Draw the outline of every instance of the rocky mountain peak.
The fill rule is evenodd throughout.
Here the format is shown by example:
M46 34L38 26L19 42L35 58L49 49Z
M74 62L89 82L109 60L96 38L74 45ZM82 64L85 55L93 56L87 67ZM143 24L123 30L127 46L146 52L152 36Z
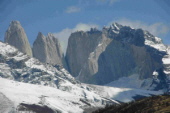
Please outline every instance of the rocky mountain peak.
M26 34L19 21L12 21L10 24L9 28L8 29L5 34L5 39L4 39L6 43L7 43L15 47L20 51L27 54L27 55L32 56L32 51L27 37Z
M41 33L43 32L39 32L37 36L37 39L35 39L41 41L45 40L46 37ZM36 43L36 41L33 42Z
M148 31L144 31L144 33L145 37L144 35L145 40L151 41L156 44L161 44L162 43L162 39L157 37L156 37L149 32Z
M115 22L116 23L112 23L109 27L103 27L103 33L107 34L108 36L120 41L120 40L125 43L133 43L141 41L139 42L142 42L138 45L143 46L144 44L144 42L147 46L148 44L146 42L148 42L149 40L150 44L150 45L155 44L163 44L161 38L156 37L148 31L138 28L140 29L136 29L132 28L129 26L124 26ZM125 34L122 36L120 35Z
M10 26L18 26L16 25L21 26L20 22L18 21L11 21Z
M48 32L47 37L53 37L55 36L51 33L49 33Z
M59 41L58 38L55 37L54 34L50 33L48 33L46 37L47 41L48 39L51 40L52 40L57 43L58 46L62 49ZM61 49L61 51L62 51L62 50Z
M117 30L117 31L121 29L123 26L115 22L116 23L114 23L109 27L113 29L111 30Z
M20 22L16 20L14 20L10 22L12 23L10 24L20 24Z
M61 46L57 38L56 39L52 33L48 33L48 34L49 35L45 36L40 32L39 31L37 38L33 44L33 56L38 59L42 62L45 63L49 63L55 65L61 65L66 66L66 65L63 53L61 47Z
M41 33L43 32L39 32L37 37L43 37L45 36Z
M137 74L141 80L151 78L153 71L162 67L162 57L164 54L158 51L156 47L161 48L166 46L162 45L149 43L154 42L160 43L160 39L152 35L148 32L144 30L140 29L134 29L128 26L124 26L114 22L111 26L107 27L103 27L102 31L95 32L88 34L90 32L83 32L83 36L76 32L72 34L69 39L66 57L70 73L82 82L88 83L99 84L105 84L118 79L122 77L127 77L134 74ZM149 39L150 42L146 43ZM155 51L159 53L155 54Z
M103 34L104 34L109 38L116 39L114 40L120 41L124 43L135 44L133 45L142 46L144 45L145 38L144 37L144 30L140 29L134 29L128 26L124 26L117 23L112 23L114 24L110 25L110 27L103 27L103 31L102 29Z
M113 31L119 31L123 26L122 25L115 22L113 23L109 26L105 26L104 25L103 30L111 31L115 30Z
M101 31L96 28L91 28L89 32L92 33L99 32Z

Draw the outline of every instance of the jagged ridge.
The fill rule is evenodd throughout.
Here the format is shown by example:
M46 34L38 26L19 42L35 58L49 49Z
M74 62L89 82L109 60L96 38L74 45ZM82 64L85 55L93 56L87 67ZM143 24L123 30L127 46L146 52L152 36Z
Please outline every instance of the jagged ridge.
M154 36L147 31L140 29L134 29L127 26L123 26L117 23L113 23L110 27L104 27L102 31L96 30L92 30L87 32L79 31L81 32L76 32L71 35L69 39L66 57L70 73L82 82L96 84L100 84L102 85L119 79L123 77L128 77L134 74L139 75L139 80L146 80L152 78L153 73L155 70L164 69L162 59L166 53L166 46L162 42L160 38ZM145 81L140 87L146 86ZM149 86L152 84L152 80L151 82L146 84Z

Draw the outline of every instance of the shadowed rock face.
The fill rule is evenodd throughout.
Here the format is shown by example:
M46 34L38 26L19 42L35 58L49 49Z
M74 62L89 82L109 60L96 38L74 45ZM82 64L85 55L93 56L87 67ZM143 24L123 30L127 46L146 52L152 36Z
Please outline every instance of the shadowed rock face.
M148 32L140 29L133 29L129 27L120 25L115 22L112 26L108 27L104 27L102 31L97 31L92 30L88 32L77 32L72 34L69 39L66 57L69 68L70 73L82 82L88 83L99 84L106 84L110 82L118 79L122 77L126 77L135 74L140 74L139 79L144 79L151 78L153 71L162 67L162 58L165 54L160 52L156 49L145 44L145 40L151 40L155 44L154 40L146 39L146 32L149 37ZM154 39L152 34L149 38Z
M32 51L28 40L26 34L19 21L12 21L7 31L6 30L5 38L5 42L15 47L20 51L27 54L27 55L32 56Z
M42 62L51 64L56 65L56 64L59 65L64 65L62 66L66 67L66 65L63 53L59 42L57 38L56 38L51 34L50 33L46 36L45 36L40 32L37 37L37 38L33 44L33 56L38 59Z

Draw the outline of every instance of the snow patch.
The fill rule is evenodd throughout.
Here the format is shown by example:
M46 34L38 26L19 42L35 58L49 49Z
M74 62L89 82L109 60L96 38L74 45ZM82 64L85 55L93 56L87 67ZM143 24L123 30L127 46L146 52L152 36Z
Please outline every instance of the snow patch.
M140 95L141 96L145 96L147 97L153 95L159 95L164 93L161 91L152 91L139 89L129 88L123 88L113 87L113 86L111 87L105 86L89 85L91 87L96 91L96 93L103 97L109 98L123 102L129 102L135 100L134 96L135 97Z
M108 84L106 84L106 86L110 86L122 88L139 88L148 89L152 82L152 79L140 80L139 78L139 74L134 74L128 77L124 77L120 78L119 79ZM142 87L143 83L145 83L144 87L143 85Z

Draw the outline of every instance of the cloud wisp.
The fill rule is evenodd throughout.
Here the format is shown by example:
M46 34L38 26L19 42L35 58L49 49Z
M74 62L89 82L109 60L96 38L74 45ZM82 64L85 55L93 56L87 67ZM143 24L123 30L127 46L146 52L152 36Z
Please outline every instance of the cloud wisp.
M95 24L88 24L81 23L77 24L74 28L70 29L72 28L68 28L64 29L57 33L53 33L55 34L53 35L59 39L64 53L66 53L67 46L68 42L68 39L71 34L72 33L78 31L87 31L91 29L92 28L99 28L99 26Z
M71 6L69 7L64 11L67 13L76 13L81 11L81 8L75 6Z

